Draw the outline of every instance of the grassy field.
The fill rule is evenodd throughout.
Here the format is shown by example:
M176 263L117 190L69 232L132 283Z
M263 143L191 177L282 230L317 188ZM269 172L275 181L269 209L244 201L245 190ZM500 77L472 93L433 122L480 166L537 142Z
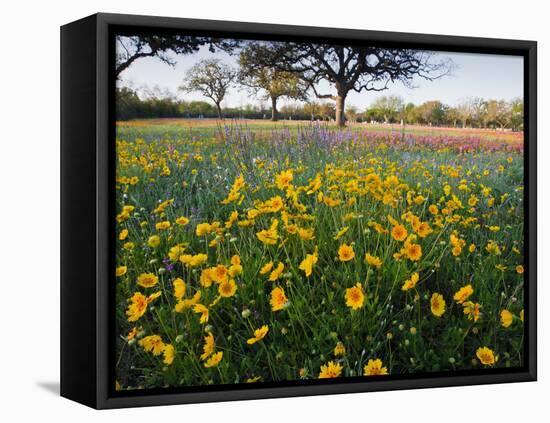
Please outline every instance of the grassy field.
M277 128L286 128L291 130L310 125L310 121L288 120L282 120L275 122L267 120L227 120L223 123L217 119L187 119L166 118L162 119L149 119L118 122L118 126L126 128L133 127L145 127L153 131L170 131L185 128L192 130L206 131L226 125L235 125L250 128L256 131L261 130L271 130ZM399 123L392 124L348 123L347 130L356 131L368 131L372 133L386 132L401 134L404 130L406 134L425 136L450 135L465 137L474 137L489 140L504 141L515 144L523 144L523 133L497 130L493 129L433 127L414 125L406 125L404 129ZM335 129L334 123L319 123L324 127Z
M354 376L379 377L411 373L522 366L523 357L523 134L492 131L390 126L357 124L345 129L303 122L263 122L156 120L117 123L117 270L116 285L117 351L117 389L130 389Z

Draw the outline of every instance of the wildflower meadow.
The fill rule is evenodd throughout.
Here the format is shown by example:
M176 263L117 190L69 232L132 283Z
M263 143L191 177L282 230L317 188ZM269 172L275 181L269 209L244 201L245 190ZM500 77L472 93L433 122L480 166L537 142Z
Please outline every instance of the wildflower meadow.
M116 338L115 361L116 388L122 390L345 377L381 377L523 366L524 206L523 134L519 132L351 124L344 128L318 123L232 121L228 120L141 120L117 123L116 138Z

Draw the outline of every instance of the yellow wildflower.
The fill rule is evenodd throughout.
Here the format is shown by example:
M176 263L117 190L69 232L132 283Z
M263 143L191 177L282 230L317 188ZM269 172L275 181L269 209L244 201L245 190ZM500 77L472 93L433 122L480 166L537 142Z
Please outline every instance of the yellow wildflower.
M501 325L505 328L507 328L511 326L513 322L513 314L509 311L507 309L503 309L500 313L500 319Z
M489 348L484 346L477 349L476 354L477 357L483 365L488 366L492 366L498 361L498 357L495 357L494 352Z
M163 350L163 357L164 355L163 363L167 365L171 365L173 363L175 356L175 349L172 344L166 344Z
M218 288L218 292L220 296L226 298L231 297L235 294L237 290L237 286L235 280L233 279L226 280L219 284Z
M468 285L462 287L455 293L453 298L456 302L458 304L462 304L473 294L474 290L472 286L473 285L468 284Z
M158 230L165 230L169 228L170 228L171 224L169 221L162 221L157 223L156 222L155 228Z
M171 261L175 262L178 261L183 254L185 250L184 246L180 244L179 244L170 248L168 255Z
M284 264L281 262L280 261L276 269L272 271L269 277L269 281L275 282L279 278L282 273L284 269Z
M196 235L199 236L203 236L207 235L213 231L213 230L212 226L208 223L201 223L197 225L196 230Z
M482 307L479 303L475 303L471 301L467 301L462 304L463 306L463 313L468 316L468 319L474 321L474 323L478 321L480 317L481 313L481 307Z
M337 232L335 236L333 238L334 240L338 240L341 237L349 230L349 226L346 226Z
M387 368L383 366L383 364L382 360L378 359L369 359L367 365L365 365L363 369L364 371L364 376L366 376L387 375L388 373Z
M203 264L207 261L208 257L205 253L200 253L195 255L185 254L180 256L179 259L182 263L189 267L195 267L199 266Z
M215 341L212 333L208 333L208 335L204 337L203 354L199 357L202 361L206 360L214 351L215 347Z
M408 234L407 230L404 226L399 224L399 225L394 226L392 229L391 234L394 239L398 241L402 241L406 239Z
M276 175L275 179L275 183L278 188L282 190L288 188L293 179L293 172L290 170L286 170Z
M368 253L366 253L365 257L365 261L371 266L376 267L374 268L380 269L383 263L382 261L379 257L371 255Z
M326 365L321 365L320 369L319 378L319 379L328 378L335 378L340 376L343 368L340 364L333 361L329 361Z
M201 314L199 321L199 323L204 324L208 322L209 316L209 311L207 307L202 304L199 303L194 305L193 310L195 313Z
M153 235L148 238L148 246L152 248L155 248L160 244L161 240L159 236L157 235Z
M269 262L260 268L260 274L262 274L262 275L267 273L270 272L274 265L272 261Z
M173 294L176 299L180 300L185 296L186 290L186 285L184 281L180 278L177 278L172 282L173 286L173 290L174 288Z
M524 266L522 265L517 265L516 268L516 272L519 274L523 274L524 272Z
M260 328L255 330L254 333L254 337L247 340L247 344L251 345L259 341L265 337L268 332L269 328L267 325L264 325Z
M315 238L314 234L314 230L312 228L308 229L298 227L297 232L299 236L302 240L308 241L313 239Z
M175 306L175 311L179 313L180 313L194 306L201 298L201 291L197 291L192 298L179 300Z
M407 291L414 288L418 282L419 280L419 274L416 272L414 272L409 279L407 279L404 283L402 287L402 291Z
M139 292L135 292L130 299L130 303L126 312L126 314L128 317L128 321L131 322L137 321L144 314L147 309L148 304L160 296L160 292L151 295L147 297Z
M283 288L277 287L271 291L271 294L270 303L272 310L273 311L277 311L281 310L285 308L288 302L288 300L286 296Z
M404 251L407 258L408 258L412 261L418 261L422 256L422 249L420 245L418 244L412 243L408 243L405 247L405 251Z
M181 217L176 218L175 222L177 225L184 226L188 224L189 223L189 219L183 216L179 216Z
M343 244L339 247L338 252L338 257L340 261L345 262L352 260L355 257L355 253L352 245Z
M220 351L219 352L212 354L210 358L204 362L204 367L209 368L217 366L221 361L223 357L223 353L224 352Z
M306 258L300 263L299 268L299 269L304 271L306 277L309 277L312 273L313 266L317 263L318 259L317 251L313 254L306 254Z
M345 347L343 343L339 341L336 345L334 349L334 356L336 356L336 357L345 355L346 351Z
M138 276L137 280L137 284L143 287L148 288L155 286L158 282L158 277L152 273L143 273Z
M357 283L354 287L346 289L345 293L346 305L354 310L357 310L363 306L365 297L363 291L361 284Z
M260 231L260 232L256 233L257 238L263 243L267 245L275 245L277 242L279 236L278 235L277 229L279 221L276 219L274 219L271 225L270 229Z
M431 311L433 315L437 317L441 317L444 313L446 308L446 303L442 295L438 293L433 293L430 303L431 307Z
M139 341L139 345L143 347L146 352L152 352L156 357L164 352L165 345L162 339L159 335L151 335L143 338Z

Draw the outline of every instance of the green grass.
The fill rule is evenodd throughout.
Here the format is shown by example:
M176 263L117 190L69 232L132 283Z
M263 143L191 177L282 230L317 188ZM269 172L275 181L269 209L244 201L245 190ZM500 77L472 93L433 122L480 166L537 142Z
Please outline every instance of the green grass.
M244 382L247 378L260 377L260 381L317 378L322 365L333 359L342 366L342 376L360 376L369 359L380 358L391 374L443 371L484 368L475 357L478 347L489 346L499 357L497 368L523 365L523 325L518 315L523 308L523 275L516 273L516 266L523 263L523 169L521 152L487 151L460 153L453 149L385 140L360 132L334 145L323 141L326 132L297 127L253 125L247 129L234 126L226 133L213 124L191 127L163 122L117 126L118 177L138 177L136 184L117 183L117 213L127 204L135 207L129 218L117 223L117 233L126 228L130 233L117 249L117 266L127 265L126 275L117 278L117 380L123 389ZM403 223L410 234L415 231L402 215L408 211L433 228L431 235L411 241L421 245L423 254L419 261L393 259L404 244L376 231L368 222L376 222L391 231L388 215ZM289 222L315 230L315 239L307 241L285 231L280 212L263 214L247 227L223 227L232 211L237 211L241 222L256 203L280 195L288 212L299 216ZM219 264L229 265L232 256L240 255L244 272L235 278L238 288L234 297L217 299L217 286L203 287L199 281L202 268ZM293 187L305 186L319 173L323 177L320 191L343 202L337 207L328 207L314 194L299 191L298 202L307 208L303 214L274 183L275 174L288 169L293 170ZM191 310L176 314L172 283L178 276L187 283L186 299L201 291L200 303L210 307L209 324L199 324L199 315ZM135 339L129 342L124 337L134 327L140 328L138 337L157 335L176 348L175 360L168 366L162 358L145 351ZM169 248L183 242L189 254L208 253L208 263L192 269L177 261L166 271ZM456 290L469 283L475 288L471 300L482 305L482 317L475 323L464 316L463 307L452 300ZM137 322L128 322L126 313L129 298L137 291L147 294L162 292ZM217 350L225 354L217 367L205 368L201 359L203 338L208 331L214 335ZM459 221L443 219L439 227L428 205L443 209L454 194L464 205L453 212ZM363 306L354 312L345 304L344 291L359 282L365 295ZM246 181L243 203L221 204L239 173ZM275 286L283 287L290 303L284 310L272 312L268 297ZM264 245L255 234L269 227L274 218L280 220L277 245ZM274 283L258 271L269 261L285 263L283 275ZM436 291L446 300L446 312L439 318L430 312L430 297ZM220 221L223 228L205 238L194 234L198 223ZM299 267L300 262L317 248L318 260L309 279ZM135 284L138 276L146 271L158 275L158 285L146 289ZM355 260L340 263L337 249L343 242L354 246ZM453 232L466 242L459 257L451 254L450 236ZM245 343L262 324L270 327L266 337L252 346ZM404 293L400 288L413 272L421 274L417 288ZM376 173L382 182L376 193L366 189L365 176ZM500 324L500 312L505 308L514 314L513 324L507 329ZM383 260L381 269L374 269L363 260L367 252ZM174 198L162 217L152 212L160 202ZM484 248L491 239L501 248L501 255L491 254ZM339 340L346 348L345 356L334 357L333 350ZM395 175L402 186L393 189L382 181ZM154 224L161 220L171 221L171 229L157 231ZM146 244L151 235L160 235L160 245L152 249ZM186 227L174 224L179 215L191 219ZM383 194L391 191L395 202L384 205ZM407 202L407 192L410 199L420 195L426 199L418 204ZM346 225L350 229L337 241L333 236ZM480 200L473 209L467 202L472 195ZM431 131L416 127L411 137ZM124 242L134 242L133 250L123 249ZM452 194L446 196L443 186L450 185ZM352 187L355 180L362 189L355 193ZM216 247L207 246L216 237L219 241ZM471 254L467 249L472 243L477 247ZM499 232L490 231L490 226L500 226ZM161 176L166 166L171 174ZM339 130L326 128L334 135Z

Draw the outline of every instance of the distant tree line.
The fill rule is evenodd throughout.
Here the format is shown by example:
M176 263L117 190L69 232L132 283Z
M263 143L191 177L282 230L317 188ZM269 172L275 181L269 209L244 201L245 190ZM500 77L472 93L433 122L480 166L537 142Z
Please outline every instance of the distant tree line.
M523 130L523 102L520 98L509 101L499 100L486 100L479 98L469 98L454 106L448 106L439 101L430 101L417 105L406 103L398 96L382 96L364 111L360 111L354 106L348 106L345 112L347 121L354 123L371 122L393 124L415 124L435 126L491 128ZM167 92L149 91L140 98L137 92L127 87L117 88L117 120L124 120L151 118L219 118L221 111L218 105L203 101L187 101L179 99ZM296 102L282 106L276 110L278 119L293 120L335 121L336 109L334 102L310 102ZM273 119L273 99L270 105L245 105L241 107L224 108L223 113L226 119ZM288 98L297 98L289 95Z
M523 130L524 110L523 100L518 98L510 101L492 99L474 98L465 99L455 106L450 106L436 100L428 101L418 105L411 103L405 103L399 96L384 96L379 98L362 114L348 116L349 120L377 121L375 122L394 123L417 124L439 126L489 128L493 128L519 130Z
M138 96L137 92L127 87L117 89L116 112L116 116L117 120L126 120L152 118L218 118L220 113L216 105L205 101L190 101L180 100L172 96L147 95L142 98ZM224 108L224 118L262 119L271 117L271 110L267 107L248 105L236 108Z

